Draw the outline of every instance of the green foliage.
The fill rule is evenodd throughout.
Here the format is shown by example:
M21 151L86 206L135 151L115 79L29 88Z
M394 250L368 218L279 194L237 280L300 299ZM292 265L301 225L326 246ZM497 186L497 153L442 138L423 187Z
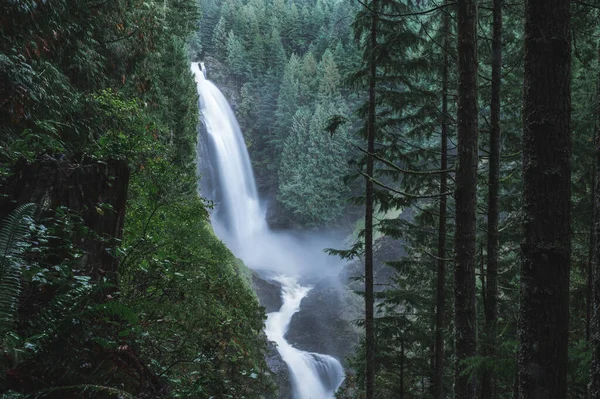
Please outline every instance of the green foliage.
M204 204L194 191L188 193L174 187L157 195L155 190L178 178L163 160L154 160L133 177L125 241L120 272L123 299L140 315L139 344L146 348L160 348L160 356L152 356L152 366L156 373L173 383L173 397L257 397L271 390L264 357L265 342L261 335L264 314L246 281L236 260L213 233L208 223Z
M318 226L333 222L342 215L349 192L342 179L348 170L346 162L348 142L347 132L340 132L334 135L328 134L325 130L325 126L329 118L335 111L326 111L326 105L317 105L314 114L305 109L299 109L293 119L291 134L285 139L282 157L282 163L279 172L279 181L280 193L278 198L285 207L294 212L300 221L307 226Z
M0 226L0 339L3 339L7 332L13 329L21 288L21 271L22 265L20 257L23 251L24 241L29 231L29 226L36 208L36 204L25 204L16 209L3 220Z
M207 204L197 195L195 162L198 115L196 88L189 68L190 52L211 47L207 35L188 41L198 26L199 8L193 0L103 2L60 0L45 2L5 2L0 5L0 27L4 39L0 45L0 152L3 178L10 174L10 166L22 156L31 160L44 153L72 161L125 159L131 172L123 241L101 237L84 222L85 210L45 204L39 223L26 223L31 237L23 247L20 215L31 211L33 205L19 209L2 227L2 261L0 269L0 331L2 335L0 394L12 397L137 397L248 398L267 397L273 389L264 358L266 340L262 334L264 314L249 286L245 269L213 234L207 218ZM99 270L91 276L86 265L92 260L86 245L90 240L103 240L110 254L119 258L118 275ZM219 18L216 2L202 11L212 35ZM98 215L114 211L110 206L97 205Z
M209 70L219 62L225 66L211 75L235 97L233 103L248 144L260 189L269 192L291 216L293 224L318 228L331 224L339 224L346 206L345 198L350 192L341 182L347 173L347 163L355 152L345 130L338 137L326 138L323 119L332 114L348 114L348 100L343 96L342 75L350 61L345 55L338 57L345 45L352 49L349 26L344 19L350 16L355 7L340 1L299 3L291 0L244 0L223 2L212 34L210 48L202 56L206 58ZM301 128L292 120L298 112L310 114L311 128ZM305 144L313 142L309 155L296 154ZM205 0L200 3L204 7L212 7L214 3ZM304 167L300 159L312 162Z

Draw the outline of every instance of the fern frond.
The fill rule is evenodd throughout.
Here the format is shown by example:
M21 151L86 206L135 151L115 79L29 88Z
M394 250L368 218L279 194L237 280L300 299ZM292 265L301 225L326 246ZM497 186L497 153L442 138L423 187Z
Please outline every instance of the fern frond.
M19 207L7 216L0 228L0 337L4 337L7 331L11 329L13 325L21 289L21 265L19 260L23 247L23 241L28 233L28 221L34 214L36 205L32 203L28 203Z

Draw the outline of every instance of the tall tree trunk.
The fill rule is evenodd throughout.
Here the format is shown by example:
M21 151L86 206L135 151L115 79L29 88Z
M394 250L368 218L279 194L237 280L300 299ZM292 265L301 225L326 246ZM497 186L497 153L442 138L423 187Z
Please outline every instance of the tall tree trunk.
M593 225L591 242L593 246L592 249L591 273L593 295L592 306L592 317L590 326L592 353L592 361L591 380L589 388L589 397L592 399L600 399L600 249L597 242L600 238L600 43L598 43L598 75L596 99L596 113L595 152L595 174L593 205Z
M440 179L440 195L439 214L437 279L436 294L436 318L434 366L434 399L444 399L444 331L445 309L446 238L447 196L443 194L448 191L447 182L447 174L442 172ZM447 145L449 125L448 108L449 73L449 60L450 42L449 37L450 15L448 10L444 10L442 26L443 44L442 89L442 112L441 135L441 160L440 169L444 171L448 169L447 154ZM444 4L448 4L448 0Z
M586 289L586 341L590 342L592 338L592 326L594 294L594 253L596 249L597 241L596 229L597 209L596 197L597 185L596 186L597 172L598 152L596 148L594 156L594 161L592 165L592 182L591 193L592 215L590 226L590 236L588 258ZM598 133L599 127L598 120L598 116L596 116L596 122L594 129L593 143L597 147ZM600 87L600 78L597 83L597 108L598 106L598 98ZM600 46L599 48L599 62L600 64Z
M73 244L85 251L86 256L81 259L86 262L82 265L85 273L95 279L106 278L110 281L116 281L119 260L109 249L122 239L130 174L127 163L123 161L92 162L77 164L64 159L57 159L46 155L29 164L23 157L13 168L11 175L0 188L0 220L16 206L31 202L40 204L42 218L50 215L59 207L65 207L78 211L85 226L90 230L90 234L75 234ZM97 211L102 204L109 204L113 210Z
M401 340L400 345L400 357L401 355L400 362L400 398L398 399L404 399L404 371L405 365L404 367L405 358L404 341Z
M376 59L378 12L378 0L372 0L372 14L370 38L370 46L371 50L369 64L369 94L367 140L366 193L365 228L365 320L366 342L366 399L373 399L375 395L375 345L374 322L374 298L373 275L373 223L374 189L373 183L374 167L374 147L376 130L375 111L376 83Z
M459 77L457 122L458 120L458 168L456 174L456 188L455 192L456 210L455 254L455 347L456 355L455 378L455 399L475 399L476 385L471 376L465 374L465 360L476 355L475 267L476 259L476 208L478 153L478 121L477 76L478 65L477 56L477 0L459 0L457 4L458 52L458 65Z
M591 342L593 309L593 300L594 284L593 280L594 276L594 253L597 241L595 229L596 221L596 176L597 172L596 167L596 161L593 165L591 194L592 204L592 219L590 225L590 243L588 260L586 288L586 341ZM598 139L597 136L598 127L596 125L593 142L596 143ZM597 149L594 159L597 161Z
M519 330L520 347L519 356L519 390L521 399L563 399L567 397L567 379L569 308L569 274L571 250L571 169L570 164L571 142L570 114L571 108L570 85L571 53L569 0L526 0L525 46L523 167L525 212L525 240L522 246L523 261L521 275Z
M487 285L485 295L484 309L485 317L485 340L482 353L488 357L494 358L496 354L498 269L499 236L498 229L499 207L500 159L500 146L501 132L500 127L502 52L502 8L503 0L493 0L492 68L491 107L491 120L488 199L487 226ZM481 399L496 399L496 382L492 370L486 369L482 377L481 394Z

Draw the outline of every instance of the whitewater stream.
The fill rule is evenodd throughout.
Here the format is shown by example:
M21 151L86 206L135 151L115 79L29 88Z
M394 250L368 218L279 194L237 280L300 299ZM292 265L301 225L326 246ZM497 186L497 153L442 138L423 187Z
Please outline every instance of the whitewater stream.
M291 232L272 232L265 221L265 211L258 196L254 175L245 143L233 111L220 90L206 78L206 71L202 63L192 63L191 68L194 74L200 99L200 109L207 136L206 141L212 189L211 195L215 201L216 209L212 216L213 225L216 233L245 264L256 270L267 271L270 278L282 286L282 305L279 311L268 314L265 330L268 339L276 343L279 353L289 368L293 399L332 399L345 377L343 368L338 360L328 355L302 351L290 344L285 337L294 314L299 311L302 299L308 294L312 287L300 283L303 277L321 275L333 270L331 264L336 262L322 252L323 244L308 237L303 237Z

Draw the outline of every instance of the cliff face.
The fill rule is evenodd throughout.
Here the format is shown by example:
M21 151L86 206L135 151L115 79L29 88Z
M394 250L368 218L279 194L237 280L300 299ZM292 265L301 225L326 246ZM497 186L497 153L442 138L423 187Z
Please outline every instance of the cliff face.
M269 342L266 357L267 364L274 376L273 379L278 388L277 399L292 399L291 383L288 366L283 360L277 349L275 343ZM252 284L254 291L259 299L260 303L265 309L267 313L278 311L282 307L281 289L281 285L271 280L263 279L257 272L252 272Z
M360 331L351 323L361 317L361 298L340 283L336 277L319 281L302 301L300 311L293 316L286 337L290 343L302 350L332 355L344 363L346 357L353 354L360 337Z
M91 237L74 237L74 244L82 247L86 254L85 263L87 273L93 278L109 273L115 273L117 269L117 259L110 252L110 248L114 248L114 244L122 239L126 204L126 197L130 174L126 161L114 160L77 164L64 159L58 159L45 155L31 163L21 159L14 167L10 176L0 184L0 219L4 217L19 205L26 203L38 203L38 216L44 217L61 206L77 211L85 227L92 231Z

